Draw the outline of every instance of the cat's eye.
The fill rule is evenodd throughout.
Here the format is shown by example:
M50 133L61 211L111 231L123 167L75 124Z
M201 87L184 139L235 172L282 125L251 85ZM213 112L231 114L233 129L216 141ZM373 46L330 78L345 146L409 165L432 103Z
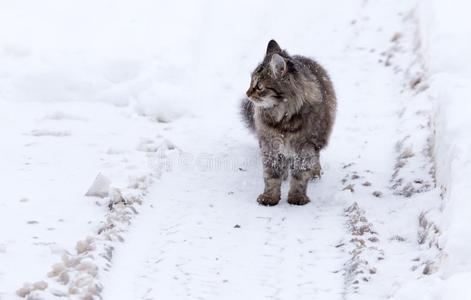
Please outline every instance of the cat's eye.
M257 83L255 89L256 87L256 90L260 91L264 88L263 87L260 83Z

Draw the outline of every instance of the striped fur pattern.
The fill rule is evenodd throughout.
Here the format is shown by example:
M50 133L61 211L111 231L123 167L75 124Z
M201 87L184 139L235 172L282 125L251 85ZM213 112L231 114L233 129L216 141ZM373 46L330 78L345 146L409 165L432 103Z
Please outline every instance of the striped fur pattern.
M296 55L292 56L280 48L276 41L271 40L268 44L264 59L255 69L252 74L250 85L246 93L247 97L242 100L241 109L243 119L248 127L257 135L263 160L265 188L263 193L257 199L261 205L276 205L280 199L280 192L281 182L290 172L291 178L288 203L300 205L310 202L306 192L309 180L320 176L321 168L319 161L320 150L327 146L335 119L336 105L336 98L333 86L327 73L320 65L310 58Z

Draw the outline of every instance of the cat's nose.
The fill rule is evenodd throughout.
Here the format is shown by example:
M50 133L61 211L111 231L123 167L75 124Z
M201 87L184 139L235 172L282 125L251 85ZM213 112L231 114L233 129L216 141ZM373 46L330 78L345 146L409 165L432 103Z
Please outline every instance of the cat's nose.
M250 98L252 94L252 90L250 87L246 92L246 96Z
M258 97L258 93L257 92L253 87L249 87L249 88L246 92L247 97L252 98Z

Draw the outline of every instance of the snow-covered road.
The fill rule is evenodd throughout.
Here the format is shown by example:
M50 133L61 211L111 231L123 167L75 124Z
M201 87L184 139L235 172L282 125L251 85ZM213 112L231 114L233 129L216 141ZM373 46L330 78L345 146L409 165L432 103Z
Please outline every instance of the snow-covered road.
M436 186L434 156L435 107L430 98L414 0L300 1L296 4L285 1L176 1L157 4L150 0L134 6L124 1L97 4L90 0L83 6L71 7L56 0L49 0L58 11L49 22L41 22L51 12L41 6L30 5L31 23L38 22L41 40L19 22L16 35L27 36L38 45L29 49L11 33L0 31L0 60L6 67L0 74L0 134L11 142L0 145L4 160L5 201L0 200L0 227L17 229L0 234L0 300L17 299L17 295L32 299L103 299L107 300L172 299L414 299L416 286L425 290L433 285L444 251L437 239L442 230L438 224L444 189ZM266 44L273 37L290 53L314 57L330 74L339 99L337 119L329 147L322 152L323 177L309 186L310 204L293 207L286 202L287 185L283 186L282 201L275 207L258 206L256 199L263 187L261 162L256 138L243 126L239 114L239 101L250 82L250 73L264 55ZM98 172L110 179L109 195L104 198L82 196ZM0 22L17 22L15 15L22 8L13 4L3 4ZM67 24L63 32L56 24ZM89 15L87 5L96 7Z
M391 297L401 285L422 272L422 257L417 240L419 214L426 208L437 204L438 198L434 193L428 194L427 200L396 195L390 184L397 165L397 143L401 138L400 113L410 94L404 90L405 78L402 72L387 68L385 54L393 45L392 38L405 27L402 16L410 7L401 8L395 3L376 5L372 3L345 8L343 2L336 5L330 3L296 12L286 33L297 32L296 38L282 35L279 40L290 51L321 58L332 75L339 97L339 112L331 144L323 154L324 175L320 181L311 184L309 192L312 202L302 207L288 205L285 200L275 207L260 207L255 200L262 187L261 167L256 141L239 122L236 108L224 101L243 91L210 93L211 97L225 103L207 110L203 118L174 121L165 135L170 137L180 152L161 158L168 169L153 186L131 228L125 236L126 242L115 251L112 268L103 283L105 299L353 299L377 299ZM267 29L258 30L268 21L263 18L252 22L253 27L265 42L272 33ZM411 54L391 53L400 56L398 63L411 63L416 58ZM262 56L264 49L247 46L242 49L257 49L250 54ZM310 29L323 32L321 37L313 35ZM217 78L212 78L211 85L222 85ZM402 180L430 180L430 178L406 178ZM244 78L247 83L250 70Z

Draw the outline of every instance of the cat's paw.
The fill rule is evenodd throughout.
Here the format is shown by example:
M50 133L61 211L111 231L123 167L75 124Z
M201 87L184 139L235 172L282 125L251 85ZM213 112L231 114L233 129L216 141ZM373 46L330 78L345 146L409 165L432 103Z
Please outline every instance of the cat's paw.
M257 201L260 204L266 206L272 206L277 205L280 200L280 197L274 197L274 196L263 193L258 196Z
M288 196L288 203L294 205L304 205L310 202L310 200L308 196L301 194L291 194L289 195Z

